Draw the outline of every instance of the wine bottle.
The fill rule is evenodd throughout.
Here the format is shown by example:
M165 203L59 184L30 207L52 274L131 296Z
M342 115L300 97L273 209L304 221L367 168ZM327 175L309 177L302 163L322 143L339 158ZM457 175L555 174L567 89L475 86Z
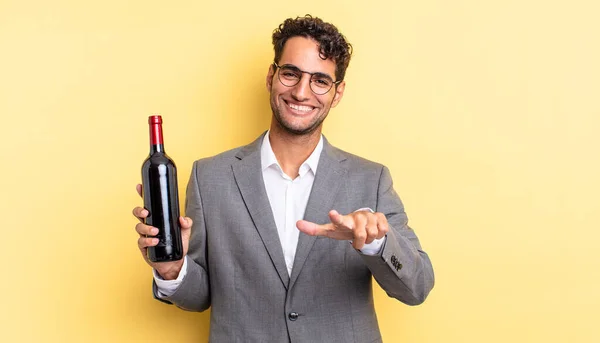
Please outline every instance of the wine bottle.
M159 243L155 246L147 248L148 259L153 262L165 262L179 260L183 257L183 249L179 219L180 214L176 168L174 161L165 153L163 141L162 124L162 117L158 115L148 117L150 132L150 153L142 165L142 194L144 201L144 206L149 212L144 224L158 228L159 232L155 237L159 239Z

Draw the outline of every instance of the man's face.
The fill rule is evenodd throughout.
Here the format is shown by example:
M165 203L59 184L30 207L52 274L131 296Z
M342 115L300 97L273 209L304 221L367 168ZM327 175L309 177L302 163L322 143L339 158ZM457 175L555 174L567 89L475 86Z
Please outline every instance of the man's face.
M271 66L267 78L267 86L270 92L270 102L274 117L278 123L285 131L297 135L309 134L321 126L330 109L338 104L342 97L345 85L343 81L335 88L335 84L326 94L318 95L311 90L310 83L311 74L303 73L299 82L295 86L289 87L284 85L279 81L278 74L282 69L276 69ZM286 42L278 65L283 66L294 66L300 70L312 73L322 73L328 75L333 81L337 81L335 75L336 64L330 59L324 60L319 56L318 44L311 39L303 37L292 37Z

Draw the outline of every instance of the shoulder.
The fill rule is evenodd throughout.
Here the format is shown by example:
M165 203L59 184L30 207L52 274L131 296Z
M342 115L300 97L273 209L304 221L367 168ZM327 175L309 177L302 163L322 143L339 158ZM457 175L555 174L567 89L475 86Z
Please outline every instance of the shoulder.
M360 199L359 203L356 204L357 208L368 207L373 209L377 209L378 200L380 196L381 192L391 189L393 183L391 175L388 168L383 164L345 151L334 147L330 147L329 152L339 161L339 165L345 170L345 180L347 187L353 198Z
M193 167L196 172L204 172L211 173L221 171L225 168L229 168L230 165L239 159L235 156L245 147L241 146L218 154L213 156L202 158L197 160L193 163Z
M231 171L231 165L246 157L257 156L256 154L260 154L260 148L265 132L249 144L232 149L231 149L213 156L200 159L195 161L193 167L197 172L201 170L210 173L221 173L226 169Z
M357 174L364 175L368 174L373 175L379 177L383 172L387 171L387 167L380 163L351 153L330 145L328 149L327 148L329 154L336 159L338 159L340 162L348 172L350 174Z

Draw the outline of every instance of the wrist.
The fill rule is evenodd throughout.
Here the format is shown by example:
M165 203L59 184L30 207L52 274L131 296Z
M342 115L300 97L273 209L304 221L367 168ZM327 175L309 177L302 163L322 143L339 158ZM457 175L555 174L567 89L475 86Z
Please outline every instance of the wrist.
M183 264L183 260L185 259L181 259L181 260L174 262L174 264L163 270L158 268L156 268L157 273L165 280L176 280L178 277L181 271Z

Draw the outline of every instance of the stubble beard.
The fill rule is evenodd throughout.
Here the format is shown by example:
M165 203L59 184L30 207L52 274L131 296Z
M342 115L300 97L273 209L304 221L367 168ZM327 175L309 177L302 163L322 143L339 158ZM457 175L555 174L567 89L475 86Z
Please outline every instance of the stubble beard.
M281 114L282 109L277 106L275 99L271 99L271 105L273 116L276 120L281 128L286 132L295 136L300 136L307 135L311 134L319 128L320 128L323 122L327 116L330 109L330 107L324 108L325 112L320 116L315 117L312 122L305 127L296 127L291 124L285 120ZM281 106L288 106L281 99Z

